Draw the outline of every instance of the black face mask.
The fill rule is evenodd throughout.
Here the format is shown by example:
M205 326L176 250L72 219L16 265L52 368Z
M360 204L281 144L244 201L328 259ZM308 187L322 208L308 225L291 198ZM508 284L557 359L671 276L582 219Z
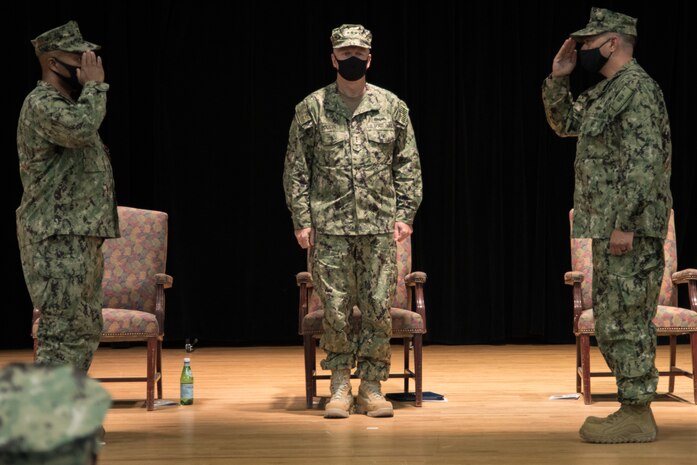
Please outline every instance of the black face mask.
M582 49L578 50L578 59L581 66L586 70L593 73L598 73L608 61L612 53L608 57L604 57L600 52L600 48L612 39L612 37L598 47L591 49L584 50Z
M365 76L367 69L367 60L362 60L357 57L353 56L344 60L337 60L338 66L338 72L341 77L348 81L356 81Z
M78 92L82 89L82 85L79 81L77 75L77 71L78 67L67 64L55 58L56 62L60 63L69 73L69 77L66 77L56 72L56 73L63 82L65 84L74 92Z

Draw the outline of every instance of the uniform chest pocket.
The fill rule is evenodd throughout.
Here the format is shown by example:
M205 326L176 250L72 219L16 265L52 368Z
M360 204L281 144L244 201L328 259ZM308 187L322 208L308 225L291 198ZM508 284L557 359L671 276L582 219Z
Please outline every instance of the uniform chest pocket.
M584 119L580 129L581 134L596 137L603 133L606 129L608 125L609 121L607 116L590 114L587 114Z
M396 139L396 134L393 127L387 127L383 128L371 128L366 130L365 134L367 142L367 148L370 155L370 161L374 163L383 164L391 163L394 147L394 143Z
M320 128L320 139L321 145L326 146L331 146L343 143L348 139L348 134L347 130L339 127L333 126L324 126Z
M390 128L374 129L370 129L366 131L366 136L368 140L374 143L381 144L390 144L394 142L396 137L394 128Z
M348 139L349 135L347 130L333 127L321 127L319 133L319 142L316 147L315 154L317 162L324 166L339 166L349 164L350 160L345 156L346 152Z

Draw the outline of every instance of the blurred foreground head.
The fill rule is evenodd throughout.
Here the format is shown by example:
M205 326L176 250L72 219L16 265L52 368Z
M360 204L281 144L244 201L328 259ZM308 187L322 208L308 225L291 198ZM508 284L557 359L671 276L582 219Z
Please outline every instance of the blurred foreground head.
M18 465L83 465L96 463L102 422L111 403L111 398L98 382L69 366L49 367L26 364L12 364L0 370L0 463Z

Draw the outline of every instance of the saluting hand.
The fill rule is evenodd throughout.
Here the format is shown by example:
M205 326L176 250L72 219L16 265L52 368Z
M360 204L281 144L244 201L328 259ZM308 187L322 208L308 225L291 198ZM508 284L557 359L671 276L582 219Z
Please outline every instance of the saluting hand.
M83 85L88 81L104 82L105 74L103 69L101 57L97 56L93 51L87 51L82 53L81 62L81 66L77 70L78 81Z
M552 77L561 77L569 75L575 69L577 57L576 46L576 41L570 38L567 38L554 58L552 68Z

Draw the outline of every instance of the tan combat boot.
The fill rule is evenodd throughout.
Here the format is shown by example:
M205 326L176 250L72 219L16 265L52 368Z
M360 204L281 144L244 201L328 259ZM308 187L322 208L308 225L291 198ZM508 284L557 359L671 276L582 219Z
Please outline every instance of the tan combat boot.
M622 405L619 410L605 418L589 417L580 429L579 433L582 439L588 442L612 444L619 443L651 442L655 440L657 431L654 418L649 405Z
M325 406L324 418L348 418L354 402L353 396L351 391L350 378L350 369L345 369L332 371L330 387L331 393L331 397L329 401Z
M587 423L601 423L607 420L610 416L614 415L619 412L617 412L605 417L591 416L587 417L585 421ZM658 433L658 427L656 423L655 418L652 411L650 409L651 415L651 417L652 421L657 433Z
M382 395L379 381L372 381L362 380L358 391L356 412L361 413L365 413L371 417L393 417L393 408L391 403Z

